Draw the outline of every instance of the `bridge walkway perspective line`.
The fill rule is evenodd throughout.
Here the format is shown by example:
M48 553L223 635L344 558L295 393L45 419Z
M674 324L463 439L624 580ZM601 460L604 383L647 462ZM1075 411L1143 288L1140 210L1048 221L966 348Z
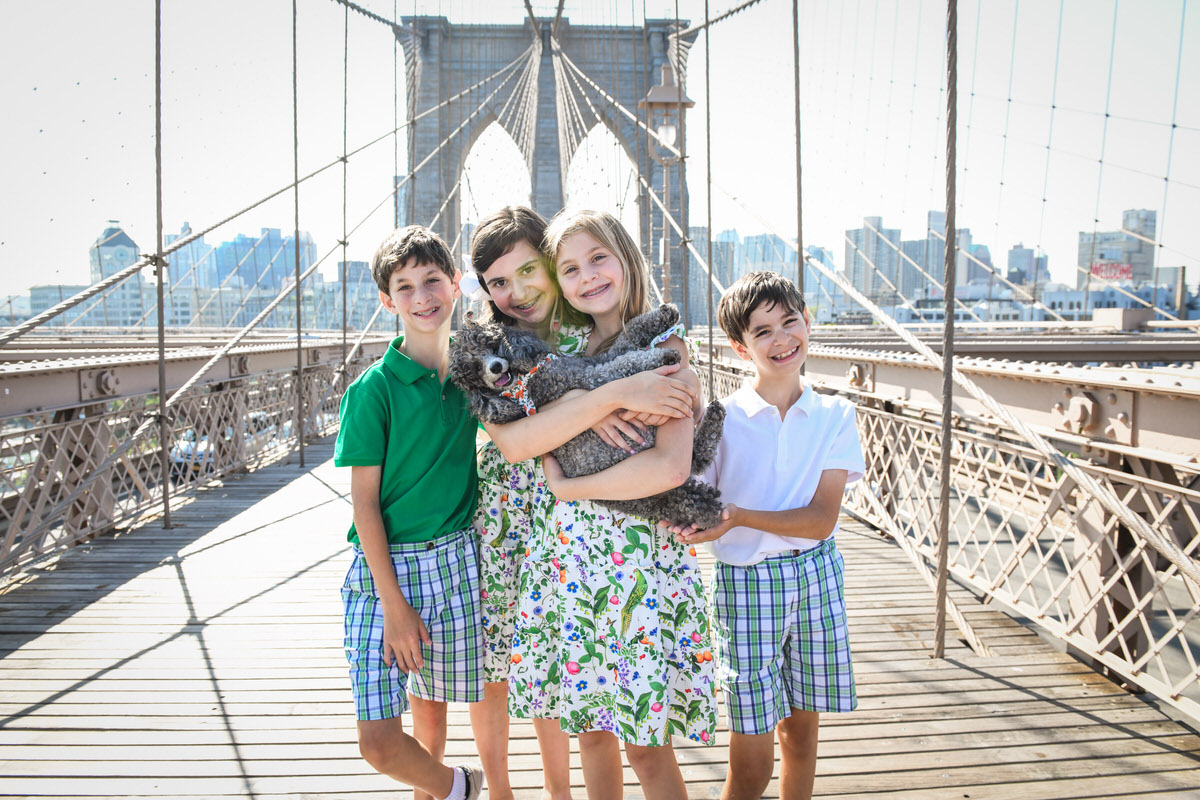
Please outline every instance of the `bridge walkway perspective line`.
M350 690L341 645L340 583L350 556L343 534L350 517L349 472L332 466L332 437L311 444L307 469L297 470L296 456L251 473L234 475L198 492L177 510L169 532L156 519L68 551L12 583L0 597L0 796L44 797L299 798L392 798L408 796L357 756ZM860 703L858 712L824 718L816 790L818 797L959 798L1200 798L1200 736L1065 654L1058 652L1008 615L967 599L965 590L952 584L951 593L994 655L983 659L951 637L944 660L933 660L934 600L897 545L846 516L838 540L847 565L846 587ZM677 753L692 798L718 797L726 768L728 735L723 725L714 748L679 742ZM542 778L532 726L513 721L510 770L518 798L540 798ZM475 758L466 707L450 707L449 761ZM576 747L572 757L575 797L584 797ZM633 774L625 770L626 797L642 796Z

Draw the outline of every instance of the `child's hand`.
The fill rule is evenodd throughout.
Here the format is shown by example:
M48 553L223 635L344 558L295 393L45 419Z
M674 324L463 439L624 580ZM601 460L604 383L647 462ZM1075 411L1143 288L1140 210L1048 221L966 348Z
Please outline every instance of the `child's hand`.
M722 536L733 527L737 527L736 514L738 510L737 506L731 503L726 505L722 512L721 522L714 527L704 530L698 530L695 525L686 527L663 521L658 524L676 534L675 538L678 543L691 545L716 540Z
M697 388L687 381L670 376L681 368L678 364L662 366L652 371L640 372L616 382L622 385L622 400L630 411L656 414L670 418L684 418L690 416L697 397Z
M665 415L654 414L625 410L620 412L620 418L627 421L639 423L643 426L659 426L664 424L672 418Z
M423 667L423 657L421 651L421 644L432 645L432 640L424 623L420 616L407 601L401 600L399 604L391 606L384 606L383 660L389 667L393 662L393 658L401 671L408 673L416 672Z
M646 431L632 421L626 421L619 413L613 412L591 428L607 445L633 454L636 450L625 440L626 436L638 445L645 445Z

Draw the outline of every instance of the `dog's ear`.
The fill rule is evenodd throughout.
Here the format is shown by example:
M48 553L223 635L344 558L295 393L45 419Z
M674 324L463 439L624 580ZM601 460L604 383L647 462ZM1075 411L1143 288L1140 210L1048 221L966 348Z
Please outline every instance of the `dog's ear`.
M472 394L471 399L471 411L476 417L484 422L496 424L505 424L526 416L522 408L511 399L495 395Z
M547 345L531 332L522 330L509 329L506 339L515 371L524 373L530 370L550 351Z

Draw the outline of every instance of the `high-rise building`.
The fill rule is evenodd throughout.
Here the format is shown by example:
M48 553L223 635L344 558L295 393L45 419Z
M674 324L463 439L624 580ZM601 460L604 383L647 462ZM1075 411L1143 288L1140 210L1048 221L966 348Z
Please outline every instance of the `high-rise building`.
M29 290L29 304L31 317L37 315L87 289L87 285L44 284L31 286ZM93 301L88 301L71 308L51 319L46 324L56 326L64 326L81 315L90 305Z
M688 327L707 326L709 308L705 289L709 286L708 273L694 259L689 259L688 289ZM713 238L711 268L717 281L726 288L735 280L735 259L739 235L734 231L724 231ZM702 226L689 228L689 236L697 250L704 256L708 245L707 227ZM711 287L711 298L713 313L713 324L716 325L716 308L722 293L714 283Z
M846 231L845 261L847 276L853 286L873 301L888 304L894 303L896 299L895 292L888 284L896 285L900 243L900 229L884 229L881 217L865 217L862 228Z
M1082 269L1076 281L1077 287L1083 288L1089 275L1098 278L1138 283L1149 282L1154 279L1154 266L1157 212L1153 210L1132 209L1123 211L1121 231L1080 232L1077 263Z
M85 325L126 326L136 325L143 321L149 309L153 307L153 301L148 304L142 275L140 271L103 293L97 301L88 301L80 313L87 316ZM89 258L92 283L96 283L136 263L139 259L139 248L116 220L110 220L106 228L89 249Z
M931 210L927 212L926 247L924 265L926 271L939 283L944 283L946 250L945 243L946 222L945 211L939 211Z
M966 251L970 256L967 260L968 283L992 283L995 275L989 248L983 244L969 244Z
M835 319L841 306L845 305L846 297L834 281L816 269L810 264L806 264L804 276L805 280L803 289L806 303L810 309L815 322L828 323ZM832 250L823 247L811 245L805 248L810 260L818 262L830 272L836 271Z
M200 236L167 256L169 281L165 284L173 291L192 288L201 284L197 271L203 269L214 248L204 242L204 236ZM184 222L178 234L164 234L164 244L168 246L193 234L189 223Z
M901 291L906 297L913 299L930 295L927 290L928 279L922 274L921 270L928 271L926 263L926 253L929 245L928 238L914 240L906 240L900 242L901 254L899 268L899 286Z
M745 236L742 240L739 252L738 276L761 270L773 271L781 274L794 276L797 255L793 244L785 241L774 233L762 233Z
M1009 249L1007 260L1007 277L1010 281L1020 284L1033 281L1035 276L1035 254L1033 249L1024 247L1022 242Z

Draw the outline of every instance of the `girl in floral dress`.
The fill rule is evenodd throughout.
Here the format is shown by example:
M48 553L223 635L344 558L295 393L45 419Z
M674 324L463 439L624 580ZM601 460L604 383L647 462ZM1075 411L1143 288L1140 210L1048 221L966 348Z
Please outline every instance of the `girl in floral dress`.
M711 745L716 724L716 698L706 599L694 549L681 545L655 522L618 513L584 498L628 499L651 495L679 485L689 476L694 420L688 417L646 420L659 425L656 446L598 474L567 480L552 457L544 458L545 479L558 499L550 516L535 519L532 540L549 552L527 549L511 656L509 710L516 717L559 716L562 727L578 735L589 798L621 796L620 742L648 798L684 798L687 793L670 743L673 734ZM618 220L605 213L582 212L555 219L547 233L547 249L555 254L555 274L566 302L595 320L582 349L588 356L606 350L630 318L649 310L646 270L640 252ZM686 365L688 355L679 330L665 333L658 344L678 349ZM679 372L698 390L698 381L690 369Z
M615 383L610 391L575 394L541 416L487 429L493 438L478 453L479 498L474 525L480 536L480 574L485 652L485 700L471 705L471 720L493 800L512 797L507 764L508 744L507 687L519 571L529 544L533 520L547 516L555 501L547 490L538 455L592 426L609 441L619 441L618 431L637 437L639 432L614 411L631 403L657 412L684 415L691 398L683 384L658 374ZM491 317L494 321L534 331L566 355L580 352L591 320L563 304L539 248L547 226L544 219L526 207L506 207L482 221L472 237L472 264L488 298ZM555 720L534 720L544 767L546 796L555 800L570 797L568 762L570 739Z

